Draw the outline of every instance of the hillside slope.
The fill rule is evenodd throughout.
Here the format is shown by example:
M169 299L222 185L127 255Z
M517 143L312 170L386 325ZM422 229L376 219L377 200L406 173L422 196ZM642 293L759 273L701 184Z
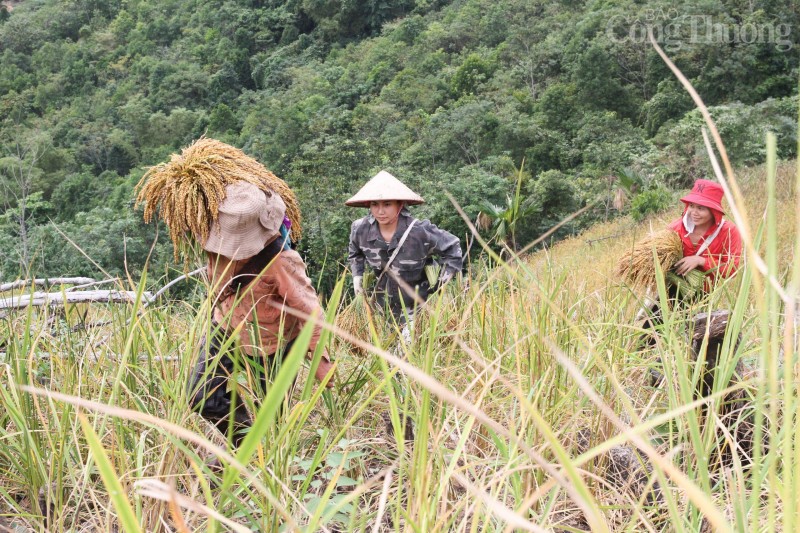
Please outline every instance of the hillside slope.
M782 336L783 308L752 303L778 301L768 288L756 295L748 284L735 285L743 299L715 293L710 304L732 310L731 335L742 342L723 349L713 370L719 375L705 398L693 403L702 367L694 363L686 328L697 308L677 312L660 328L655 345L642 344L643 329L634 320L639 300L610 274L616 261L627 247L652 227L659 227L680 213L674 210L637 225L626 219L601 224L521 261L484 271L476 261L470 286L452 284L418 315L410 344L398 342L397 331L378 320L369 344L354 345L337 336L328 347L338 366L337 385L327 393L307 381L308 371L302 368L286 408L253 426L251 454L237 456L246 474L223 492L206 482L218 473L205 467L210 455L229 462L220 432L188 410L186 382L207 330L210 301L193 304L163 302L145 309L135 306L72 306L62 311L45 308L13 313L0 322L0 368L4 375L0 399L0 525L20 529L118 530L125 519L130 531L208 530L221 524L239 530L405 531L409 528L434 532L505 531L510 526L532 531L612 531L679 530L687 531L789 529L793 512L766 495L789 498L800 486L791 476L800 459L785 446L795 438L797 421L778 423L779 417L800 407L792 373L778 374L778 364L790 369L797 351L792 334ZM796 162L786 162L777 173L781 272L794 261ZM765 203L763 166L739 172L752 223L757 223ZM255 367L245 361L235 383L245 405L267 414ZM293 380L274 381L267 392L280 402ZM771 444L768 458L753 436ZM654 385L652 375L671 378Z
M639 223L635 222L629 217L623 217L609 222L596 224L576 236L565 239L546 250L531 255L527 260L535 271L554 276L564 273L578 281L576 287L584 287L578 292L587 294L621 282L613 273L617 262L631 246L649 232L660 230L672 221L681 216L682 206L679 199L686 191L674 192L674 207ZM777 180L777 208L780 215L778 254L780 268L784 272L793 265L797 214L796 200L794 194L796 179L796 162L783 162L778 165ZM766 204L766 168L762 166L738 169L736 177L746 201L746 207L751 231L755 231L763 221Z
M450 192L473 220L486 202L502 207L513 193L518 169L524 165L525 214L518 242L528 242L568 213L588 203L597 206L555 235L559 239L607 217L613 192L626 169L639 175L648 189L686 186L709 169L697 133L701 120L688 97L649 45L635 34L647 25L672 31L661 42L707 101L737 166L764 162L763 131L776 131L780 158L791 158L796 153L798 46L800 17L792 0L744 3L737 0L689 1L558 2L521 0L402 1L396 2L351 1L213 2L166 0L41 0L24 2L0 18L0 248L0 280L28 275L86 275L140 273L147 258L158 277L167 271L172 254L162 232L150 254L157 233L131 209L132 189L147 166L157 164L204 133L240 147L290 183L298 192L308 226L301 249L326 294L338 278L351 220L360 215L342 202L378 170L387 167L428 200L417 212L461 237L468 231L444 193ZM723 41L704 33L707 24L741 36L744 28L757 30L756 39ZM62 237L62 232L78 245L94 263Z

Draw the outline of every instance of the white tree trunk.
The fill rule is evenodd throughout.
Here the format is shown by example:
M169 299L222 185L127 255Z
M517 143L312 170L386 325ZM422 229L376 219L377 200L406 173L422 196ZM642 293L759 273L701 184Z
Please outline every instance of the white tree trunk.
M32 285L39 286L68 285L82 285L95 283L96 279L85 277L64 277L60 278L38 278L31 280L22 280L0 284L0 292L9 291Z
M0 299L0 309L7 309L22 308L30 306L59 305L64 305L68 303L90 303L95 302L118 303L134 303L137 293L133 291L99 290L65 293L59 292L37 292L30 295L24 295ZM153 301L153 295L149 292L143 292L141 301L147 303Z

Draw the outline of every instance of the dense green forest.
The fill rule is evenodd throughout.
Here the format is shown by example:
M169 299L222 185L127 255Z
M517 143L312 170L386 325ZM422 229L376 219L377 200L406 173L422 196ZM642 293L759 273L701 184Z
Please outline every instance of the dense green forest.
M446 196L449 192L473 220L481 209L499 222L514 214L514 242L522 246L578 207L592 206L584 215L562 228L556 237L577 231L595 221L630 211L639 215L671 203L670 189L683 187L710 170L699 132L702 121L692 102L646 40L642 31L648 25L711 108L734 164L754 164L764 160L764 130L777 132L779 158L796 156L800 9L793 0L618 1L472 0L350 0L225 1L173 0L26 0L0 12L0 281L34 275L139 275L148 257L156 278L173 262L165 229L144 225L133 207L133 188L148 166L167 160L168 156L204 133L242 148L296 188L305 216L305 237L300 244L312 274L325 288L342 269L350 221L362 213L342 206L345 199L378 170L387 168L422 194L428 203L415 211L464 238L468 229ZM519 209L513 199L519 174L522 178Z

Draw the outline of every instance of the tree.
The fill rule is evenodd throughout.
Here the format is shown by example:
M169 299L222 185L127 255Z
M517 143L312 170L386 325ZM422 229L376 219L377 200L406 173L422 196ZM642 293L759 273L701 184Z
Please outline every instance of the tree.
M559 170L549 170L539 174L535 180L530 180L526 185L525 215L524 224L520 225L527 230L519 237L529 241L537 238L557 225L565 218L576 211L580 205L575 188L569 176ZM575 225L569 224L559 229L555 237L563 236L570 233Z
M2 194L3 212L7 224L14 226L17 243L13 248L17 251L19 265L22 271L26 271L31 259L29 230L36 207L40 207L41 194L35 195L37 182L41 179L43 172L37 165L42 157L52 144L50 136L39 130L29 130L17 123L17 129L12 131L13 137L4 140L1 146L0 169L0 194Z
M490 101L477 99L473 97L465 97L458 101L452 109L440 111L430 117L430 126L434 144L429 149L436 151L442 160L452 163L479 164L482 158L487 155L493 143L494 134L498 124L494 112L494 107Z
M400 16L411 10L414 6L414 2L409 0L403 0L392 2L386 2L379 0L353 0L349 1L333 0L302 0L301 7L303 13L316 23L318 28L328 39L336 41L369 34L379 29L384 22Z
M454 207L450 199L451 196L469 220L475 221L487 203L495 206L505 201L509 188L509 179L503 176L513 175L514 169L513 163L505 157L499 158L488 158L479 165L466 166L454 171L449 170L427 171L413 177L414 187L425 199L427 203L415 209L419 217L429 217L436 225L462 238L469 238L470 230L460 214Z
M591 107L616 111L621 116L635 118L635 112L636 106L632 105L629 93L620 81L618 65L613 62L607 50L597 42L593 42L580 55L573 67L576 87L581 99L587 107Z
M488 80L493 74L495 67L491 62L484 59L477 53L473 53L468 55L462 64L456 71L451 81L451 89L456 98L466 95L472 95L477 93L482 84Z
M320 275L319 291L326 292L332 289L340 272L340 263L346 255L350 224L353 219L354 210L343 205L345 200L369 175L375 160L373 147L366 141L335 134L320 134L317 138L303 145L299 156L292 164L287 180L297 191L302 206L304 234L301 244L302 251L306 254L306 264Z
M113 171L121 175L125 175L137 163L139 158L138 153L128 132L99 122L95 122L83 127L83 148L80 154L84 162L90 164L98 174L107 171Z
M226 133L238 129L238 122L233 112L229 106L224 103L220 103L213 110L209 118L209 128L210 132Z
M524 205L524 198L520 195L524 173L519 169L514 196L507 195L505 205L495 205L488 202L484 202L479 218L479 227L486 229L493 228L493 239L497 242L503 244L513 252L517 252L517 238L518 223L530 213L530 207Z

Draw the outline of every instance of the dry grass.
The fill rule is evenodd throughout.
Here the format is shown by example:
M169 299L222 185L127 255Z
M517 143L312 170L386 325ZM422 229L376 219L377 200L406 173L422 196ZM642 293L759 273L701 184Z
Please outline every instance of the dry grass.
M172 507L135 491L146 482L174 483L177 492L255 530L291 529L282 512L314 531L507 531L509 523L497 513L500 505L547 531L590 530L587 509L565 490L584 482L589 510L600 516L598 531L699 531L708 525L695 499L654 461L641 465L633 453L619 454L617 446L633 447L602 409L580 390L557 357L573 362L608 410L631 425L654 424L640 431L641 437L659 441L658 453L690 480L736 530L754 530L748 517L761 508L760 522L768 520L765 503L782 477L757 473L764 499L739 495L755 477L743 469L722 470L708 483L701 458L712 452L719 437L718 426L696 424L698 409L684 409L694 393L693 368L678 368L687 347L684 328L677 318L665 327L662 347L649 350L630 349L639 333L631 323L635 301L613 275L617 260L641 237L680 215L677 209L637 228L625 219L598 226L509 268L476 273L466 293L454 286L430 299L429 313L419 314L412 343L402 350L405 362L425 372L428 382L397 373L374 348L355 351L337 340L328 345L341 378L328 397L303 397L304 369L288 408L265 432L247 466L256 476L252 483L236 483L227 497L206 487L200 450L159 427L87 411L133 501L141 506L140 522L144 531L176 531ZM10 359L9 383L33 375L53 390L148 414L219 441L218 431L188 411L183 390L203 321L203 309L151 306L130 326L123 315L110 327L65 334L78 318L71 314L50 329L21 314L6 326L17 332L6 351L23 357ZM55 482L51 530L110 530L119 525L104 485L92 472L95 467L72 409L64 403L4 392L17 390L0 388L2 405L16 415L0 424L0 505L14 527L45 528L34 502L41 487ZM742 357L751 357L763 341L751 303L744 302ZM384 420L392 410L416 423L416 439L409 443ZM312 523L311 502L321 502L326 513L337 504L328 497L352 497L352 508ZM340 311L336 325L365 324L366 310L357 303ZM188 530L210 530L210 520L204 513L182 509ZM759 201L759 170L743 179L748 200ZM791 229L782 226L778 239L783 261L791 261ZM676 377L658 389L647 384L651 367ZM546 468L550 465L565 473L574 466L576 478L560 486ZM395 345L388 328L378 330L378 343L390 351ZM792 194L780 189L779 210L791 206ZM355 456L339 473L336 466L345 451ZM781 450L767 464L791 464ZM656 481L661 491L654 505L647 500ZM244 399L252 403L254 385L243 384ZM749 403L759 387L752 382L744 397ZM770 524L779 531L785 510ZM265 484L274 503L255 487ZM357 484L335 482L338 473Z
M655 262L657 261L661 271L666 272L672 269L675 263L683 257L683 246L679 235L673 231L668 229L659 231L646 237L637 243L629 253L620 258L615 271L618 276L634 287L645 288L655 287L657 271Z

